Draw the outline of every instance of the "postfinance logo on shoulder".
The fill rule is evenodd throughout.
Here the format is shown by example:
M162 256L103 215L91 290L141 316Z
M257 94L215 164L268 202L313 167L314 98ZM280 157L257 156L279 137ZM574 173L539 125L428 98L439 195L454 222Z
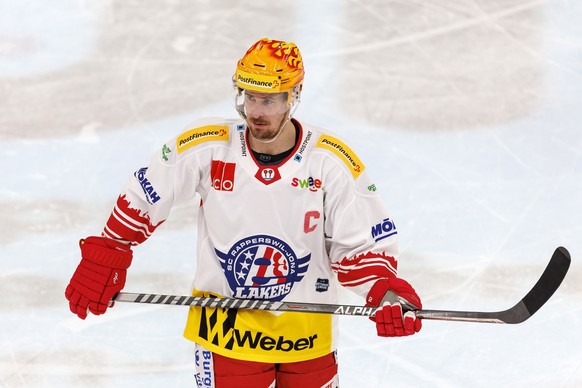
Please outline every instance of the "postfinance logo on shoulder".
M188 130L176 138L176 148L178 153L181 153L196 145L209 141L229 141L229 127L225 125L209 125Z
M326 135L321 135L317 141L316 146L322 148L329 150L340 158L348 167L354 179L357 179L364 170L365 166L353 150L340 140L332 136Z

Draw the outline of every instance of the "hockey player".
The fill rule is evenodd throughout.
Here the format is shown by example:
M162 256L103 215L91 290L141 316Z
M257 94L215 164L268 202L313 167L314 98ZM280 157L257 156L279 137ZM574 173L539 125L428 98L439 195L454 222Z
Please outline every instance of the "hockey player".
M337 287L343 286L366 298L366 306L378 307L373 318L379 337L411 335L421 330L421 321L411 312L403 313L399 297L421 309L421 301L412 287L397 276L397 230L360 158L345 142L329 131L302 123L291 117L300 99L304 75L303 61L296 44L263 38L254 44L238 62L234 76L235 106L241 118L234 120L201 120L162 146L148 165L135 172L119 197L101 235L81 240L81 261L65 291L72 312L84 320L89 312L97 315L105 313L114 295L123 289L132 258L132 247L145 241L168 216L173 205L200 197L196 272L191 295L338 304ZM202 387L338 387L336 343L338 337L336 317L332 315L191 307L183 336L195 342L197 384Z

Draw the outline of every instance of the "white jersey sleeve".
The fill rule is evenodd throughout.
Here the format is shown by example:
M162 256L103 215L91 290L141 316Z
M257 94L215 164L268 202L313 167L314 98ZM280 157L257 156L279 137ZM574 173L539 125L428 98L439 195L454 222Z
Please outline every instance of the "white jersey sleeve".
M152 158L149 165L142 167L135 171L119 197L103 231L104 236L137 245L149 238L156 228L166 220L173 206L177 204L193 200L197 194L202 168L199 164L196 153L185 152L194 146L202 144L201 148L228 142L228 122L223 122L218 124L204 125L207 119L193 124L190 129L186 131L180 136L164 144Z
M328 153L328 163L337 163L337 168L333 169L337 175L329 184L325 201L326 215L325 231L327 248L333 270L337 273L340 284L350 288L361 296L365 296L374 282L380 278L396 276L396 271L398 250L396 236L397 232L394 223L387 212L375 185L369 178L364 164L353 150L340 139L328 134L322 134L318 139L314 152Z

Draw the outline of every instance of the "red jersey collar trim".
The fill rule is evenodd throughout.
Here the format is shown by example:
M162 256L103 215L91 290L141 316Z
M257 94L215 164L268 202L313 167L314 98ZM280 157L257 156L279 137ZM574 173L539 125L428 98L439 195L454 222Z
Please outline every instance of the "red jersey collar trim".
M281 176L278 169L292 158L297 152L303 138L303 130L301 124L296 119L292 118L291 121L299 133L298 140L290 154L283 160L277 164L273 165L262 165L256 160L249 143L249 129L247 124L246 133L246 143L250 156L258 168L258 170L255 176L258 180L267 185L271 184L281 179Z

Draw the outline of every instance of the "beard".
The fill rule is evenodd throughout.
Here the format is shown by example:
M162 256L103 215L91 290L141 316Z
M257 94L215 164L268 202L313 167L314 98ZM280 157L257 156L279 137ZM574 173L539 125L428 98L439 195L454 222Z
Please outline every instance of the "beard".
M263 141L270 141L275 139L281 131L286 119L284 116L281 120L270 120L262 118L258 118L254 119L248 118L247 121L251 134L256 140Z

